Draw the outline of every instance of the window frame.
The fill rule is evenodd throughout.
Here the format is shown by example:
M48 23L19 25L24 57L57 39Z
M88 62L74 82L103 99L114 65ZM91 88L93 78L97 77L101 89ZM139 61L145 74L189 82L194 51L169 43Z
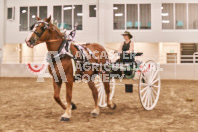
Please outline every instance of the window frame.
M48 13L48 6L46 5L41 5L39 6L38 7L38 12L37 10L39 18L40 16L40 7L47 7L47 18L49 14Z
M165 29L164 30L161 25L161 28L161 30L164 32L174 31L175 32L189 32L187 31L193 32L197 32L198 30L198 29L189 29L189 4L198 4L198 2L162 2L161 5L162 8L162 4L167 4L165 3L169 4L173 4L173 11L174 15L173 13L174 19L173 17L174 21L173 19L174 23L173 27L174 25L174 28L172 29ZM175 19L176 21L175 8L175 4L181 4L179 3L184 4L186 4L186 20L187 18L186 22L187 24L186 29L176 29L176 23ZM162 15L161 17L161 24L162 25ZM162 14L162 9L161 12Z
M15 19L15 7L7 7L7 15L6 19L11 21ZM8 19L8 9L11 8L12 10L12 18L10 19Z
M113 26L112 26L114 31L121 31L126 30L126 3L113 3L112 7L113 13L113 23L112 21L113 25ZM114 15L115 15L114 12L113 7L114 9L114 5L124 5L124 14L125 12L124 19L124 24L125 28L123 29L114 29Z
M152 3L150 2L137 2L129 3L131 2L127 3L118 3L114 2L112 5L113 20L112 18L113 22L111 23L114 23L114 14L113 8L115 4L124 4L125 6L125 12L124 10L125 14L125 29L114 29L114 24L112 26L112 30L115 32L121 31L125 31L128 30L126 31L140 32L138 31L145 32L152 32L153 28L152 23ZM151 28L149 29L140 29L139 25L138 24L138 29L127 29L127 7L128 3L130 6L130 4L134 4L138 6L138 23L140 20L140 4L150 4L151 8Z
M30 27L29 23L30 21L29 16L30 18L30 7L37 7L37 16L41 17L40 16L39 11L40 11L40 7L46 6L47 8L47 17L48 15L48 6L46 5L40 5L38 6L20 6L19 9L19 25L20 23L20 17L21 19L20 8L23 7L27 7L28 11L27 9L27 15L28 19L27 23L28 21L28 26L29 28ZM20 25L19 27L19 32L23 32L21 33L25 32L29 32L31 30L28 28L28 30L26 31L20 31ZM36 19L36 18L35 17L35 19Z
M127 19L128 15L127 10L127 5L137 5L137 20L139 23L139 11L140 13L139 8L139 3L127 3L125 7L126 7L126 9L125 16L126 14L125 18L126 22L125 23L125 27L126 29L124 30L130 30L135 31L139 30L139 24L137 29L127 29Z
M161 2L161 6L160 9L164 3L165 4L173 4L173 29L163 29L162 23L163 25L162 20L163 20L162 17L164 16L161 15L161 29L163 31L171 31L175 30L175 3L167 2L165 3L164 1L162 4ZM161 14L164 13L163 12L161 8Z
M30 27L29 24L29 7L31 6L20 6L19 9L19 32L29 32L29 28L25 31L21 31L20 28L21 25L20 20L21 16L20 9L23 7L27 7L27 26Z
M54 7L57 6L61 6L62 8L62 12L61 10L62 15L60 16L62 17L61 20L62 18L61 23L65 22L64 21L64 9L63 11L64 6L72 6L72 29L71 30L67 30L67 31L71 31L73 28L75 24L74 21L74 6L79 5L83 6L82 7L82 15L83 13L82 20L82 30L78 30L79 32L84 30L84 25L83 27L84 23L84 13L83 8L84 10L84 5L82 4L65 4L63 5L53 5L53 18L54 16Z
M175 30L179 31L179 30L183 31L181 30L188 30L188 3L184 2L175 2L174 5L174 15L175 19L174 17L174 23L175 25L174 26ZM186 29L176 29L176 4L185 4L186 6Z
M188 2L187 5L187 30L190 31L196 31L194 32L198 31L198 29L189 29L189 4L198 4L198 2Z
M76 29L79 31L83 31L84 27L83 24L84 26L84 18L83 20L84 16L83 18L84 14L83 9L83 4L75 4L73 5L72 6L72 7L80 5L81 7L82 5L82 15L83 13L82 18L82 30ZM73 16L72 21L72 25L73 23L72 28L72 30L75 24L74 21L74 9L73 7L73 11L72 18Z
M32 8L36 7L37 9L37 13L35 18L35 20L38 15L39 17L39 8L38 10L39 6L33 6L29 6L28 9L28 27L32 26L30 24L30 8L32 7ZM28 30L29 31L30 31L29 27Z
M64 18L65 18L64 14L65 16L64 11L64 6L71 6L72 7L71 12L71 26L72 26L71 30L66 29L69 31L71 31L73 27L74 20L73 19L74 12L73 8L74 10L74 5L70 4L71 5L62 5L62 23L64 23ZM54 13L54 12L53 11L53 13Z
M141 4L144 5L144 4L147 5L145 4L150 5L151 11L150 9L151 16L150 20L151 18L151 28L149 29L141 29L138 23L138 30L143 31L152 31L152 3L140 3L138 5L138 22L140 22L140 6Z
M89 18L97 18L97 12L98 8L96 4L94 5L95 4L90 4L89 7ZM90 6L95 6L96 10L95 11L95 16L90 16Z
M59 7L60 6L61 8L61 23L63 23L63 21L64 15L63 17L64 9L63 11L64 5L57 5L53 5L52 12L53 10L53 17L52 15L54 21L54 7Z

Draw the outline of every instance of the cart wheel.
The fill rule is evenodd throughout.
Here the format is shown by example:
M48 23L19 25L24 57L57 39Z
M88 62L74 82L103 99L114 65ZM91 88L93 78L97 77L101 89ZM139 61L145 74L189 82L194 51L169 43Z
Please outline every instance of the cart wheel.
M96 87L98 91L98 95L99 107L106 107L107 105L106 94L103 82L102 83L102 79L101 76L97 75L95 78L94 82ZM114 95L115 87L115 79L113 76L110 81L110 99L111 101Z
M142 69L141 70L140 78L139 83L139 94L141 103L144 108L144 109L148 110L152 110L156 105L159 98L160 91L161 85L160 75L159 70L156 63L153 61L148 60L145 64L144 64Z

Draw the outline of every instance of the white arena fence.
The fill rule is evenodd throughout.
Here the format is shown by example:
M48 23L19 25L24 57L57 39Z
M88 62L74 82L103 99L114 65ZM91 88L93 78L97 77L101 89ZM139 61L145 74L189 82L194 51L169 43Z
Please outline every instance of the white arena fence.
M166 56L145 56L145 55L138 57L135 59L143 62L145 62L148 60L152 60L158 63L163 70L162 72L161 70L161 79L170 79L189 80L198 80L198 53L193 54L195 55L184 55L170 56L172 55ZM31 63L42 64L44 60L44 56L38 56L34 57L30 56L23 56L20 60L20 57L16 58L16 56L3 56L5 57L0 57L0 76L3 77L38 77L29 72L27 68L27 63ZM46 77L49 77L49 74L46 74ZM46 69L46 73L48 72Z

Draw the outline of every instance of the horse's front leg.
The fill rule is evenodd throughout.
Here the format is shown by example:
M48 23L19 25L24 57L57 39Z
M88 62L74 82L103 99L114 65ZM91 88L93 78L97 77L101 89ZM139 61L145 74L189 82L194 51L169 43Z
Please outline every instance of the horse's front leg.
M61 116L61 121L69 121L69 120L71 116L71 111L72 107L71 109L72 105L71 106L72 102L71 104L72 99L72 95L73 81L73 76L71 75L67 75L68 81L67 79L66 86L66 99L67 105L65 113Z
M65 111L66 107L62 102L60 98L60 93L62 82L61 81L57 82L56 83L53 79L54 93L54 98L57 103L58 103Z

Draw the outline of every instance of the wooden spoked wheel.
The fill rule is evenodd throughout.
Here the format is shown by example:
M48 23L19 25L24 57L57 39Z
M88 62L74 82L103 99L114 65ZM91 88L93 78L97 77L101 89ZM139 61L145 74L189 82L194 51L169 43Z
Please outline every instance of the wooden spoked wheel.
M107 105L106 93L105 90L103 82L101 76L97 75L95 78L94 82L96 87L98 91L98 103L100 107L106 107ZM110 99L111 101L114 95L115 89L115 79L114 77L110 79Z
M144 109L148 110L152 110L156 105L158 101L160 92L161 84L159 69L157 65L154 61L147 61L143 66L141 70L139 84L139 95L141 103Z

